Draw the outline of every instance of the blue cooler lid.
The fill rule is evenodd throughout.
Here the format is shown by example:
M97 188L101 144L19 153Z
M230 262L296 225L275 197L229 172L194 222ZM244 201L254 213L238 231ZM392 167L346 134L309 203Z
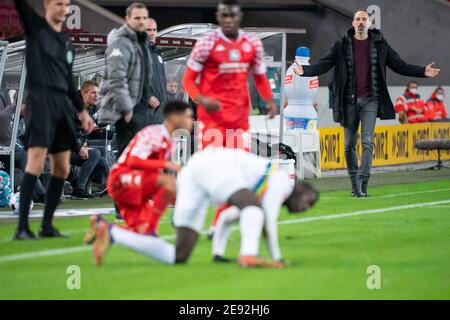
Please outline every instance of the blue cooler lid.
M298 47L296 50L296 56L299 57L308 57L309 59L310 55L310 49L307 47L301 46L303 47Z

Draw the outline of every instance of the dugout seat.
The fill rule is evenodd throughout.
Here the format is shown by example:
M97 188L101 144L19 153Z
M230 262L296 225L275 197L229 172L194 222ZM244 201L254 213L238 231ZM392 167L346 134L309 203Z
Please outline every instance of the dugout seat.
M416 142L415 147L416 149L426 151L437 151L438 158L437 161L438 161L436 165L427 169L431 170L436 169L440 170L443 166L441 158L441 151L446 151L450 150L450 139L431 139L429 140L423 140Z

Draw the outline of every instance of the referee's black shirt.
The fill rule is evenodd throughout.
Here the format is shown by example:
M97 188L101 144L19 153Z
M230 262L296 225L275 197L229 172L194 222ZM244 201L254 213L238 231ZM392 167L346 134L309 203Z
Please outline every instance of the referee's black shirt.
M74 48L69 36L64 32L57 32L50 27L44 18L38 15L33 8L29 6L26 0L14 0L18 12L20 16L25 30L27 47L26 52L27 80L28 90L32 93L38 93L44 90L54 91L66 93L72 101L78 111L83 111L83 104L75 88L72 77L72 67L75 53Z

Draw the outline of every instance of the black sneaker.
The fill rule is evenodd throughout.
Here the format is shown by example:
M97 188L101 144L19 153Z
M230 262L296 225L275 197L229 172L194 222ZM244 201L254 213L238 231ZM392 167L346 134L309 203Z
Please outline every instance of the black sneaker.
M360 183L357 176L352 176L350 177L352 189L351 193L351 197L360 197L362 196L361 191Z
M45 229L41 227L40 231L39 232L39 237L43 238L47 237L48 238L67 238L68 236L69 235L63 234L60 231L53 227L49 228L45 228Z
M214 255L213 260L213 262L218 263L233 263L237 261L236 259L231 259L223 257L219 255Z
M85 199L89 199L92 198L92 195L87 192L84 189L80 188L74 188L72 193L72 197Z
M360 185L361 193L360 197L367 198L369 197L368 190L367 192L369 177L360 177Z
M107 189L105 189L100 191L99 191L92 194L92 197L101 197L101 198L105 196L107 193Z
M362 193L358 191L352 191L351 193L351 197L363 197Z
M14 235L13 240L38 240L38 239L31 230L27 229L25 230L17 230L15 234Z
M73 191L73 187L67 180L64 184L63 193L66 194L71 194Z

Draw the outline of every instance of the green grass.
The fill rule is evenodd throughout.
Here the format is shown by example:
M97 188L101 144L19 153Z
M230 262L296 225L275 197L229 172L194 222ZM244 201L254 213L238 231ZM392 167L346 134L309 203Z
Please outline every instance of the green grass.
M37 257L14 261L1 261L6 256L63 248L79 247L88 222L88 217L57 219L56 226L71 233L71 238L30 242L10 242L14 227L12 223L0 224L0 299L33 299L38 298L77 299L328 299L450 299L450 179L425 182L376 186L370 189L372 198L366 199L351 199L346 191L323 192L317 206L303 215L291 215L283 211L280 218L286 220L346 213L440 201L449 201L438 205L405 209L334 219L280 225L279 230L281 247L284 257L292 263L288 268L281 270L241 270L235 264L217 265L211 262L211 244L203 235L187 265L165 266L117 245L111 249L102 268L94 266L90 250L51 256ZM66 270L69 265L78 265L81 269L81 290L67 290L66 285L67 275ZM366 285L368 268L371 264L381 267L381 290L369 290ZM234 231L228 249L227 256L237 256L239 245L239 233ZM164 223L161 230L163 235L173 234L173 230L169 223ZM37 230L38 220L32 223L32 230ZM389 196L401 193L412 193L404 196ZM262 244L262 255L268 256ZM102 206L109 205L106 199Z

